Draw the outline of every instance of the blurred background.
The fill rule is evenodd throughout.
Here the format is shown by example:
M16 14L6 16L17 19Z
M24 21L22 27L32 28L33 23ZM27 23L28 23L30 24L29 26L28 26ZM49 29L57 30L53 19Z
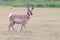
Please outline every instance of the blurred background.
M0 40L60 40L60 0L0 0ZM23 15L27 13L27 7L26 9L27 6L32 7L30 6L34 6L34 10L32 12L33 14L30 19L26 25L26 31L23 27L22 33L21 31L20 33L21 25L15 24L14 27L16 31L16 32L13 31L11 27L11 31L8 31L9 19L8 15L11 13L15 14L14 13L20 14L24 14Z
M60 0L0 0L0 5L3 6L8 6L19 7L23 7L35 5L33 6L37 7L58 7L56 8L60 7Z

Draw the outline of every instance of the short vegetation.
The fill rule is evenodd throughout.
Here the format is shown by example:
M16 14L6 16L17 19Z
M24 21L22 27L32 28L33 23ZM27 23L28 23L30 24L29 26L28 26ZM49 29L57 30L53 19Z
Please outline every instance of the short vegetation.
M0 5L7 6L20 7L32 6L33 5L35 7L54 7L59 8L60 6L60 0L0 0Z

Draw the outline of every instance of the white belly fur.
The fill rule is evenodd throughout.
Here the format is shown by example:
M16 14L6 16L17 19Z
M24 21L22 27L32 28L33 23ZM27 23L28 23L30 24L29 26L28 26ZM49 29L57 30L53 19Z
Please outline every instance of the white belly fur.
M23 19L14 19L15 23L21 24L25 21Z

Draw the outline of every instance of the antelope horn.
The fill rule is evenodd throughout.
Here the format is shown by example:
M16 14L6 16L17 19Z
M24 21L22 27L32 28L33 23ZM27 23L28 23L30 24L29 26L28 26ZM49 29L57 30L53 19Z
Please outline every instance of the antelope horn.
M31 10L31 12L34 8L34 5Z

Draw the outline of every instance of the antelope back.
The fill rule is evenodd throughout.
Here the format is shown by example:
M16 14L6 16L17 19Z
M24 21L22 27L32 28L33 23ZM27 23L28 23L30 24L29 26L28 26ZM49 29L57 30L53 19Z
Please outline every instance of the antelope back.
M14 14L11 16L11 20L13 20L17 18L17 19L21 19L26 21L29 20L30 17L27 15L22 15Z

